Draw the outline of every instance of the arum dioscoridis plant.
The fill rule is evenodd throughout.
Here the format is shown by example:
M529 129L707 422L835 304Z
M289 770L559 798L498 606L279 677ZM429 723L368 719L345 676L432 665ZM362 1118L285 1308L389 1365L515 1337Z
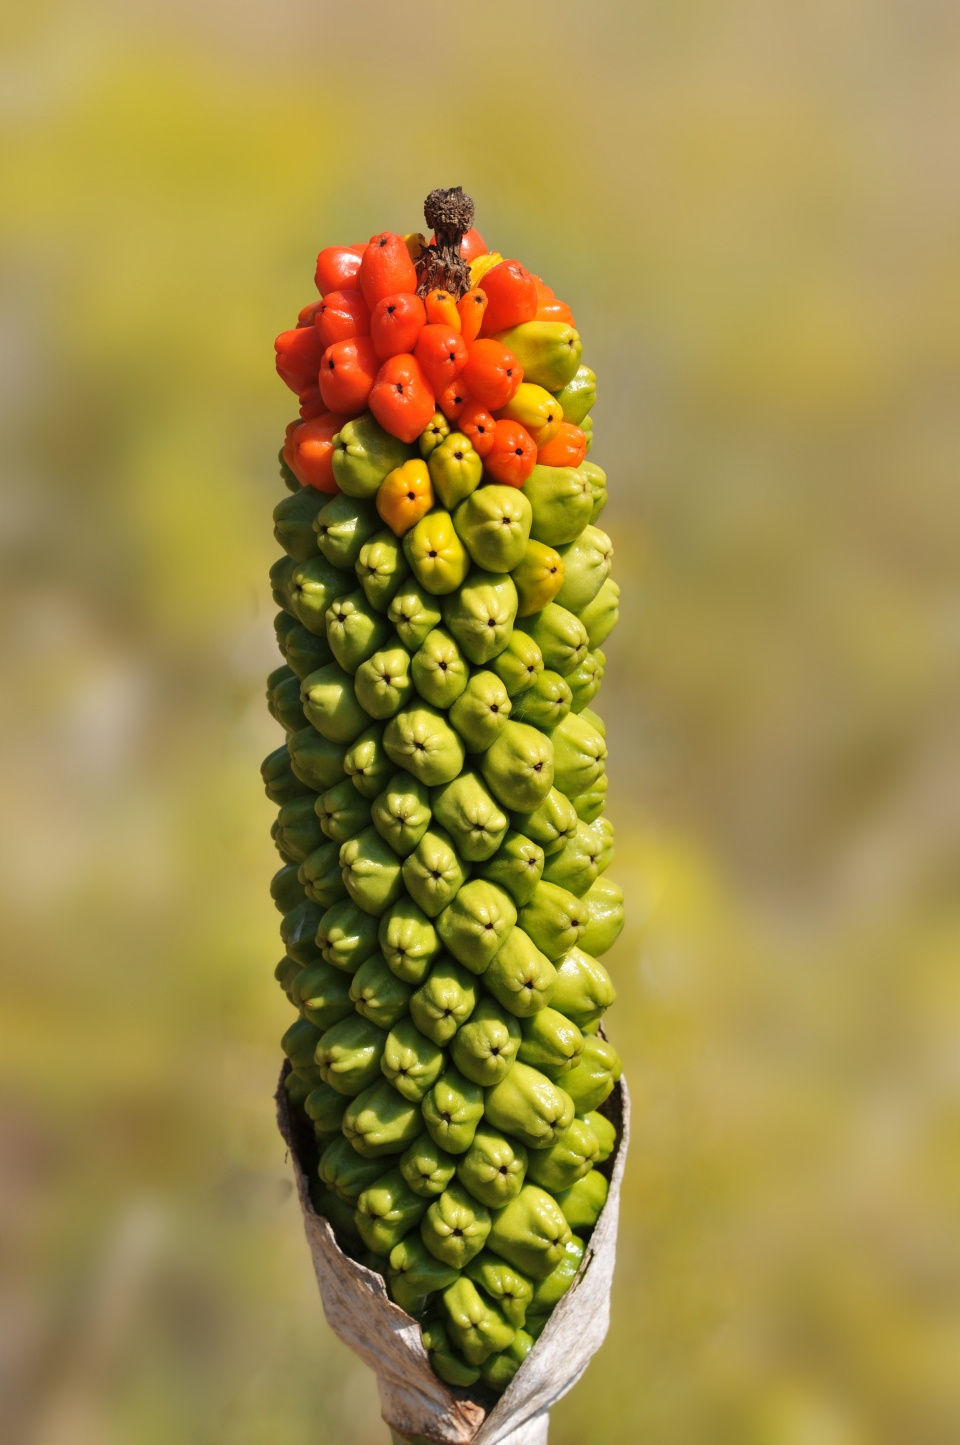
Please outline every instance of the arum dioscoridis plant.
M618 617L610 540L597 524L607 499L605 472L589 459L596 385L568 307L520 262L489 251L473 224L474 205L460 188L432 191L424 207L432 238L381 232L364 245L326 246L316 259L317 300L276 340L277 372L300 400L279 458L288 494L273 511L281 556L271 570L281 665L268 678L268 704L286 739L262 764L281 866L271 883L284 949L275 976L298 1014L282 1039L289 1104L313 1134L312 1201L346 1251L383 1275L394 1301L418 1319L436 1373L451 1385L505 1389L576 1274L605 1201L616 1130L602 1109L621 1073L617 1052L597 1029L616 992L601 958L623 928L623 895L607 875L613 829L605 819L605 726L592 707L604 670L602 646Z

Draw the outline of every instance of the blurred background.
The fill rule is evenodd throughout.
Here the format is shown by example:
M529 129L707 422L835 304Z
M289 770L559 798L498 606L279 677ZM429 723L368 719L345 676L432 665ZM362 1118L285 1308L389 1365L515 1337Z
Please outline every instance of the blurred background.
M611 728L611 808L630 923L608 961L621 997L610 1027L626 1062L636 1108L611 1335L583 1381L553 1413L550 1445L955 1445L960 1435L960 869L960 11L946 0L493 0L468 8L421 0L15 0L0 17L0 373L2 377L2 876L0 1412L13 1445L385 1445L372 1378L324 1324L271 1101L289 1009L271 975L280 950L266 883L276 864L257 765L281 740L263 702L264 675L276 664L267 581L279 443L296 404L273 371L272 340L310 299L319 247L422 226L422 198L436 185L464 185L488 244L540 273L572 307L600 385L593 457L608 469L622 613L599 706Z

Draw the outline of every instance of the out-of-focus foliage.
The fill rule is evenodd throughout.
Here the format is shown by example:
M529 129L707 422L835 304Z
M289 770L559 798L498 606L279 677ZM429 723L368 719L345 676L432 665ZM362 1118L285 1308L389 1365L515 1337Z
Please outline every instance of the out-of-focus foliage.
M631 923L609 959L621 996L615 1023L637 1110L610 1341L551 1424L553 1445L952 1445L960 1435L957 1112L960 615L960 291L955 10L937 3L547 0L468 7L247 1L45 3L3 12L0 291L3 445L3 1007L0 1016L5 1246L0 1413L30 1445L383 1443L370 1377L324 1326L270 1104L287 1008L270 976L280 946L265 884L275 864L256 765L278 740L261 697L274 658L267 581L278 447L291 399L272 372L271 339L311 297L312 258L321 245L419 226L421 198L436 184L465 184L487 241L542 273L574 309L601 384L595 457L607 466L623 608L600 705L610 725L613 814Z

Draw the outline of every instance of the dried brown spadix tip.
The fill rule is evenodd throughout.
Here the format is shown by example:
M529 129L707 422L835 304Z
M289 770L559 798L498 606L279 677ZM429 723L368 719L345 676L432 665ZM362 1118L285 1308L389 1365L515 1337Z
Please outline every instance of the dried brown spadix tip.
M427 224L434 232L436 240L422 250L416 264L418 279L417 293L425 297L432 289L440 288L449 291L458 301L470 288L469 266L460 254L460 245L463 237L473 224L474 214L474 202L460 187L446 189L438 188L430 193L424 204L424 213Z

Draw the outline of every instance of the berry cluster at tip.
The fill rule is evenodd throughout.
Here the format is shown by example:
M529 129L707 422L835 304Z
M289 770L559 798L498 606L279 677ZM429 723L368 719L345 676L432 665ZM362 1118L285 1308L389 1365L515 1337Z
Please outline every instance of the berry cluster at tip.
M518 262L488 251L476 230L466 229L456 259L467 286L417 292L424 276L472 221L473 205L459 190L433 193L427 207L438 236L378 234L366 246L326 247L316 260L320 296L276 342L278 372L301 402L280 456L288 495L273 511L281 556L270 571L282 665L268 678L268 705L287 737L261 768L268 797L280 808L272 833L283 862L271 885L285 950L275 975L299 1016L283 1036L289 1104L315 1138L311 1199L346 1251L385 1277L392 1300L418 1320L435 1372L450 1385L504 1390L575 1276L604 1203L617 1130L603 1108L620 1075L620 1058L598 1028L615 988L600 959L623 926L623 893L604 873L612 855L612 828L605 818L605 724L591 708L605 669L602 645L618 618L610 539L596 524L607 498L605 472L589 460L596 385L568 307Z

